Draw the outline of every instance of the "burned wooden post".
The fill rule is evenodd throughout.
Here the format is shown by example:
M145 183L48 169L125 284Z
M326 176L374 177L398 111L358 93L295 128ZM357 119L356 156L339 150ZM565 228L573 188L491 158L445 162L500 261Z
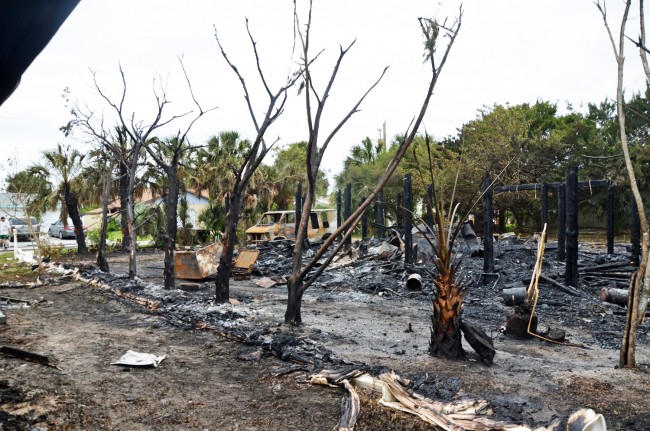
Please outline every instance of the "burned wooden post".
M368 222L367 211L363 211L361 221L362 239L368 237ZM361 198L360 203L361 205L367 198L368 197L365 197Z
M483 188L484 192L483 196L484 218L484 236L483 240L484 244L484 260L483 271L487 273L494 273L494 260L493 237L493 190L491 186L491 180L489 174L486 174L483 183Z
M342 193L340 189L339 189L337 193L336 200L336 205L337 209L336 216L337 227L342 225L342 221L341 217L342 213Z
M404 228L405 263L406 264L413 264L413 243L412 239L413 217L412 183L411 174L407 174L404 178L404 204L403 208Z
M345 188L344 195L344 216L346 221L349 219L352 213L351 208L351 184L347 184ZM346 240L346 244L347 246L351 245L352 239L350 234Z
M433 185L429 184L426 191L427 195L426 207L427 209L427 217L426 221L428 225L432 228L433 228L434 224L434 218L432 205L433 199Z
M397 193L396 198L396 222L399 227L403 227L403 197L402 193Z
M302 207L303 203L302 198L302 184L299 182L297 185L295 195L295 228L294 232L297 233L299 228L299 225L302 214Z
M566 228L566 254L565 277L565 284L569 285L573 287L578 287L578 192L578 173L577 168L573 167L569 172L567 181Z
M540 231L544 229L544 226L548 224L548 193L549 185L543 182L541 190L541 227Z
M383 238L384 236L385 218L383 196L384 196L383 189L378 192L375 202L375 221L376 225L381 226L377 235L378 238Z
M614 213L615 197L614 190L611 183L607 191L607 254L614 254Z
M498 210L498 215L497 234L501 234L506 232L506 219L507 215L505 210L501 208L501 209Z
M566 244L566 185L562 184L557 187L558 224L558 236L557 241L558 245L557 254L557 260L564 263L566 256L565 250Z
M630 236L631 242L631 261L634 266L638 266L640 261L641 248L640 241L641 243L641 238L640 221L638 213L638 208L636 202L634 198L632 198L630 212L631 210L631 232Z

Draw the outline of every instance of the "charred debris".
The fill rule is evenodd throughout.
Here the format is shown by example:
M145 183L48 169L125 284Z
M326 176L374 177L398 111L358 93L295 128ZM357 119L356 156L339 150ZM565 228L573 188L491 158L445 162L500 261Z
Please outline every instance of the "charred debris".
M255 346L269 345L266 351L283 358L297 355L303 357L299 362L314 365L324 360L333 361L331 354L318 347L319 330L313 330L314 340L309 337L291 341L282 326L262 328L254 326L255 309L250 307L252 300L249 294L235 293L230 304L215 304L211 295L212 277L190 283L179 283L179 289L170 291L144 279L129 280L126 276L101 272L94 265L64 269L63 279L75 277L114 293L119 297L165 316L170 324L186 328L214 329L224 336ZM580 243L578 265L581 283L577 289L564 284L565 265L552 257L546 256L539 282L540 293L538 301L539 331L558 329L565 332L565 339L572 340L571 326L589 324L594 328L594 336L603 347L615 347L620 341L621 322L609 322L606 316L625 315L624 301L627 285L635 268L630 262L629 247L617 245L614 254L608 254L598 246ZM388 301L395 301L397 308L401 299L430 302L435 292L432 286L436 268L432 263L433 253L417 229L413 229L414 263L405 264L403 236L398 227L386 228L387 238L373 237L354 242L339 254L309 292L320 300L347 293L376 296ZM500 333L520 338L526 334L506 331L506 317L521 305L535 265L539 236L524 239L505 234L494 243L494 273L483 272L484 260L479 240L468 223L456 244L454 252L467 290L463 306L464 333L467 340L478 330L492 339ZM256 249L260 252L251 268L249 283L257 285L261 292L269 288L281 294L291 269L292 242L287 240L258 243ZM306 260L314 254L312 248L306 248L302 256ZM557 244L550 242L545 245L547 253L557 248ZM492 359L489 354L480 356L488 364ZM586 341L573 339L576 344Z
M63 286L75 281L105 291L118 300L163 317L160 328L169 325L182 328L211 331L222 337L242 343L239 358L245 361L256 361L265 356L278 357L286 364L273 370L274 376L298 373L304 382L340 385L349 393L344 400L348 412L340 419L353 418L358 410L358 395L354 387L389 387L399 402L410 404L414 395L418 404L426 401L419 394L445 401L454 400L462 384L461 379L440 377L434 374L398 376L386 368L350 361L339 357L324 345L327 333L317 328L297 328L283 326L279 315L276 324L259 325L255 319L260 312L251 293L235 291L229 304L218 304L214 301L211 277L191 283L193 289L164 290L162 284L139 278L133 280L124 275L101 272L93 265L78 267L49 263L47 273L37 282ZM635 267L630 264L629 248L618 244L611 255L595 245L580 244L578 254L579 288L564 285L564 264L553 258L551 252L557 249L557 243L545 243L546 259L539 259L541 236L522 239L512 235L504 235L494 242L494 270L490 274L483 271L484 258L478 239L468 223L453 249L466 287L461 325L465 339L477 351L478 359L489 364L494 354L491 339L498 336L527 336L508 332L506 322L520 304L510 291L528 287L537 262L541 265L543 277L539 277L535 332L546 337L554 330L564 332L564 343L576 346L596 344L612 349L618 345L624 322L625 307L601 300L602 292L623 289ZM395 303L396 308L408 306L413 300L431 304L435 271L430 252L417 229L413 230L413 264L405 264L403 232L396 226L385 230L386 238L371 237L355 242L337 257L309 293L321 301L329 301L339 294L353 298L374 297ZM256 248L259 253L246 282L249 287L256 285L260 296L269 291L280 297L286 289L284 281L290 270L291 241L284 240L259 243ZM445 414L433 412L423 419L446 429L456 429ZM516 420L506 407L496 417L502 420ZM590 327L590 339L583 339L583 332L573 329ZM500 429L501 424L490 420L485 429ZM306 247L303 259L308 260L314 251Z

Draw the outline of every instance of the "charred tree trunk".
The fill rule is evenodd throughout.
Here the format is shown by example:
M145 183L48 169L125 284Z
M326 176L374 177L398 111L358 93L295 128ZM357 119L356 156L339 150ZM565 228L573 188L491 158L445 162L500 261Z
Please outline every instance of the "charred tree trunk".
M85 242L85 238L83 228L83 223L78 208L78 199L76 193L70 190L69 186L67 184L64 188L64 199L68 213L73 223L76 236L76 240L78 248L78 254L88 254L88 250Z
M288 324L298 326L302 324L301 313L301 308L302 298L305 289L303 283L292 275L287 282L288 292L288 299L287 308L285 312L285 324Z
M135 215L133 191L135 186L135 177L137 165L133 162L129 170L129 182L126 202L127 202L125 215L127 220L127 233L129 238L127 251L129 256L128 265L128 276L131 280L135 279L137 272L137 261L136 257L137 249L137 238L135 222Z
M614 254L614 238L615 234L614 230L615 224L615 213L614 209L615 203L615 197L614 190L611 183L607 191L607 254Z
M298 183L296 190L295 197L295 225L294 234L298 231L299 227L299 222L301 218L302 214L302 183Z
M129 251L131 238L129 234L127 211L127 207L129 200L128 198L129 194L129 174L128 167L125 163L121 162L119 164L119 187L120 209L121 218L122 238L121 250L125 252Z
M179 188L177 171L173 167L167 171L168 179L168 191L166 201L166 222L167 226L166 233L163 238L164 258L164 289L175 289L175 277L174 272L175 266L174 257L177 229L177 212Z
M102 202L102 208L101 225L99 242L96 262L100 270L104 272L109 272L109 265L105 255L106 255L107 226L108 218L108 206L110 197L111 175L113 167L109 166L106 171L103 179Z
M445 301L437 297L434 301L434 309L431 318L432 323L431 332L431 339L429 345L429 354L433 356L449 359L461 359L465 357L465 352L462 346L461 327L461 318L462 312L459 312L455 318L450 318L446 319L443 317L451 311L449 310L443 310Z
M234 192L227 200L226 204L227 208L226 217L226 223L222 240L222 251L219 262L215 284L215 301L218 303L227 303L229 300L229 283L232 270L232 265L236 240L237 223L239 219L241 206L243 199L243 192L239 187L235 187Z
M577 168L572 168L569 173L567 183L567 209L566 213L567 217L566 235L567 239L566 250L565 284L578 288L578 195L578 173Z

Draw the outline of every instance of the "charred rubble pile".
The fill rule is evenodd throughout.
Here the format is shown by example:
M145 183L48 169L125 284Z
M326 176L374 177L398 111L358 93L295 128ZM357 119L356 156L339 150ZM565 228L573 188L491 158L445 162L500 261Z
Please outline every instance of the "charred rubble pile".
M378 294L386 297L412 295L431 292L432 279L436 270L433 263L434 255L429 236L425 237L424 232L428 232L428 228L422 225L412 229L413 243L412 263L405 263L405 244L400 227L389 228L390 234L387 238L373 237L354 242L338 254L327 269L321 275L315 285L325 289L345 289L354 288L370 294ZM291 272L291 260L293 244L290 240L265 242L257 245L260 253L253 271L254 275L265 277L287 277ZM479 241L470 227L455 244L456 257L470 269L470 276L480 264L481 251ZM314 251L307 243L302 255L304 264L313 257ZM320 263L329 257L329 251L320 259ZM315 248L318 244L310 245Z
M605 249L598 245L583 243L579 245L578 260L580 282L577 288L564 284L565 264L557 259L557 243L547 242L540 277L538 307L539 323L536 331L543 336L553 335L557 340L599 345L606 348L617 348L624 325L629 280L636 268L631 262L630 249L624 245L616 245L613 254L607 254ZM428 302L434 293L432 289L432 278L435 272L431 247L418 229L414 229L414 264L404 264L403 243L397 235L389 239L367 238L353 243L347 251L342 251L314 285L322 292L334 293L345 290L355 290L388 298L408 297ZM504 332L507 317L522 302L531 280L536 258L539 235L524 239L511 235L504 235L494 243L495 271L487 274L483 270L484 263L480 240L470 231L460 235L455 247L455 254L466 288L464 315L490 333ZM260 244L260 256L252 274L262 277L285 277L290 275L292 244L286 240ZM587 329L591 338L581 338L573 329ZM308 259L314 254L307 248L303 259ZM508 334L521 339L527 335L512 332Z
M617 244L613 254L607 254L602 247L584 243L579 246L580 285L576 288L564 284L564 263L557 260L557 243L547 242L543 263L537 312L539 317L538 332L545 337L551 330L559 330L558 340L589 344L594 343L610 349L618 346L624 324L626 287L635 268L630 262L629 249ZM406 297L428 303L434 293L431 280L435 273L431 247L417 228L414 232L414 264L405 264L403 240L397 235L383 239L374 237L355 242L339 253L310 289L311 295L326 296L351 291L396 300ZM472 232L460 236L456 241L455 254L466 289L463 315L491 335L504 331L507 318L521 302L530 283L536 257L539 238L535 236L526 239L505 235L494 243L495 272L487 273L483 271L484 262L480 242ZM206 324L232 332L240 329L251 335L260 329L249 329L258 311L245 295L233 294L235 304L219 305L212 302L212 279L205 280L203 287L189 295L180 290L163 290L160 286L138 279L134 282L123 276L101 273L91 266L82 271L84 277L97 280L124 296L139 297L143 306L154 307L174 318L167 319L179 326L194 327L199 324ZM289 241L274 241L258 244L259 255L252 269L252 282L270 278L277 292L282 292L284 282L291 272L291 255L294 244ZM572 328L587 330L591 337L587 339L577 338ZM314 256L314 250L306 247L302 255L305 263ZM509 333L517 338L527 334ZM244 340L250 336L237 335Z

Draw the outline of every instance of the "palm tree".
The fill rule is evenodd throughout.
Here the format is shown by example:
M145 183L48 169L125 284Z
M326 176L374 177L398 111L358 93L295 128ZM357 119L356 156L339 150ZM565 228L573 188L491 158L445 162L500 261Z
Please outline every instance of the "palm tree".
M361 143L353 146L350 151L350 154L344 162L344 166L348 167L351 165L360 165L373 163L376 161L381 149L380 143L374 145L369 137L366 137Z
M86 245L82 221L79 209L79 200L81 195L82 200L91 194L78 194L87 183L83 182L80 174L84 167L83 162L85 155L67 145L57 144L57 149L43 152L43 160L41 164L35 166L34 170L46 176L52 185L53 190L47 201L48 208L54 208L61 206L60 219L66 226L68 217L71 219L74 227L79 254L87 254L88 250Z

